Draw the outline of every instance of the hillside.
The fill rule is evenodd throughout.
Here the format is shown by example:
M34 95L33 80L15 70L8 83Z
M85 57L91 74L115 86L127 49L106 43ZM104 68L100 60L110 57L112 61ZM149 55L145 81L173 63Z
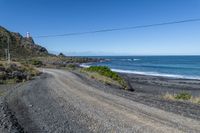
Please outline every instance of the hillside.
M28 37L24 37L18 33L8 31L8 30L0 26L0 60L5 60L6 58L6 53L5 51L8 47L8 37L9 39L10 49L11 61L17 61L22 63L35 65L38 67L42 65L44 66L51 67L65 67L69 64L72 63L79 64L79 63L96 62L103 60L101 59L94 58L80 57L73 57L67 56L61 53L58 55L54 55L48 52L47 49L35 43L32 37L26 38Z
M3 27L1 25L0 28L0 59L6 58L5 57L5 49L7 49L8 43L8 38L10 38L9 41L10 46L10 50L11 58L14 59L25 59L30 57L34 57L48 55L48 53L47 49L39 45L34 43L34 41L31 37L29 38L24 37L18 33L12 32L11 32Z

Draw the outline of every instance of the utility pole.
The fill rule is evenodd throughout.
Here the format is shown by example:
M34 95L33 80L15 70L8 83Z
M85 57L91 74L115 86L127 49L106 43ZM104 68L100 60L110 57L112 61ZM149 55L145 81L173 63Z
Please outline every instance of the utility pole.
M8 51L9 50L5 49L5 60L8 60Z
M10 39L8 35L7 37L7 44L8 42L7 54L8 64L10 64Z

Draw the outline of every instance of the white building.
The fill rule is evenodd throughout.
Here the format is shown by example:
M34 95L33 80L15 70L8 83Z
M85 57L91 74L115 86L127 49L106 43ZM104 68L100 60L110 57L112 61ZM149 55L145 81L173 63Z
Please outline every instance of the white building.
M27 32L26 37L29 38L30 38L30 34L31 33Z

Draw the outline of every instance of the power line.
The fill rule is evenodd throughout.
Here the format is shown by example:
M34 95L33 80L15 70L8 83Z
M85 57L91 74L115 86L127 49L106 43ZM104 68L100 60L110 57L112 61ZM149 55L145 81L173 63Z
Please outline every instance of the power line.
M40 38L55 37L70 36L82 35L87 34L92 34L96 33L109 32L115 31L130 30L142 28L156 27L159 26L170 25L183 23L196 22L200 21L200 18L196 18L198 19L190 19L184 20L174 21L168 22L158 23L145 25L141 25L128 27L115 28L107 29L97 30L91 31L79 32L75 32L63 34L48 35L36 36L33 38Z

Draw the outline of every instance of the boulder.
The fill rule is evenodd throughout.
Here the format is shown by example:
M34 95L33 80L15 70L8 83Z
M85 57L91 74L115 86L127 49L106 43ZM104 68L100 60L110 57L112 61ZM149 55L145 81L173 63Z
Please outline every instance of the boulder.
M17 78L15 79L22 80L27 79L27 76L28 74L24 72L25 73L18 71L13 71L12 74L12 78Z
M6 76L6 72L4 71L0 71L0 80L5 80Z
M5 71L5 68L2 66L0 66L0 72L3 71Z

